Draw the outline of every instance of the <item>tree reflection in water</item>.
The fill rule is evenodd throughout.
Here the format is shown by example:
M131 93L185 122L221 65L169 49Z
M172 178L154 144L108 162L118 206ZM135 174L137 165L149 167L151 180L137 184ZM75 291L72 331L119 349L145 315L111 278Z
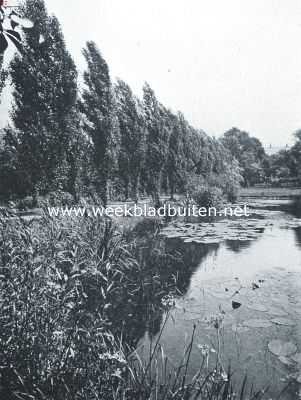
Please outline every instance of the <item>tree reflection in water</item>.
M300 247L301 249L301 227L297 227L299 228L295 228L294 231L296 240L298 247Z
M181 239L163 239L153 231L149 232L146 228L145 232L140 231L131 250L138 261L135 271L129 271L128 284L117 298L116 304L112 304L109 314L112 330L116 334L120 335L125 343L135 347L147 331L151 338L159 333L168 305L165 300L169 298L171 306L174 297L184 295L189 288L192 274L203 260L213 251L218 251L219 244L205 245L194 243L185 244Z

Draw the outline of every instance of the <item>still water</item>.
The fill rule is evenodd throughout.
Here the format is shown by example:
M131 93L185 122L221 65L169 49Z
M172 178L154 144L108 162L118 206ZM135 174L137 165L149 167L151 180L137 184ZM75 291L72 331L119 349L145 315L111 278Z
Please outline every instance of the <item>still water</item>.
M189 374L193 376L200 364L200 345L209 349L208 364L214 361L218 345L216 337L220 337L220 346L221 360L226 370L230 364L236 381L241 382L247 373L249 382L254 384L257 388L269 388L267 399L274 398L285 388L285 392L279 397L284 400L300 399L301 375L301 224L299 219L273 204L266 202L238 227L223 221L212 224L201 224L197 235L194 224L170 226L162 238L169 251L175 253L181 250L185 260L183 266L175 265L178 294L172 297L168 318L160 342L172 363L177 366L181 361L185 347L189 341L194 325L196 326L195 342L193 347ZM156 327L146 327L144 334L139 339L138 347L141 354L147 354L150 344L155 342L167 314L156 320ZM221 317L219 332L211 321ZM204 232L210 231L210 238L204 236Z

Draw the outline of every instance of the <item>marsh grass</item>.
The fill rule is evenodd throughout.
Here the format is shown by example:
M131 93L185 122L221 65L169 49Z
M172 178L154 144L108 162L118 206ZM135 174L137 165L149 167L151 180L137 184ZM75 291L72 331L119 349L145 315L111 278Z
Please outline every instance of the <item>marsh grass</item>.
M193 378L189 380L188 370L195 337L195 331L178 367L172 366L160 345L160 339L166 322L161 323L162 309L159 320L159 334L147 360L141 360L135 348L127 339L127 331L120 316L126 319L127 312L143 303L156 314L167 291L162 289L158 271L165 265L171 264L174 260L157 248L151 248L149 255L153 257L152 267L146 276L145 269L150 267L139 263L139 250L141 243L132 236L121 233L110 220L92 219L88 217L63 219L46 217L29 221L18 218L13 219L6 213L0 219L0 398L7 400L97 400L147 400L213 399L218 400L237 398L244 399L259 398L260 393L245 397L242 389L241 397L235 397L232 386L230 370L226 379L218 362L214 372L204 370L204 362L200 361L200 369ZM159 227L150 223L155 231ZM165 289L170 290L170 282Z

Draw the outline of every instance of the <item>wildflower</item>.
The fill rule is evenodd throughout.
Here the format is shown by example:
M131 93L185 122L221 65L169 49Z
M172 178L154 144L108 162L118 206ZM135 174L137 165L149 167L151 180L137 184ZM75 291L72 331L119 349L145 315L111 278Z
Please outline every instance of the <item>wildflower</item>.
M175 305L175 300L173 296L171 295L167 295L162 298L161 302L164 307L171 307Z
M209 322L215 329L219 330L221 327L224 319L224 315L220 314L216 314L218 315L215 315L211 317Z
M228 382L228 376L226 372L224 371L221 372L221 377L223 381Z
M198 348L201 352L202 356L207 357L208 357L209 353L210 350L208 345L204 345L198 344L197 348L198 346Z
M116 368L118 369L111 375L115 377L116 377L120 379L122 379L122 372L120 368Z

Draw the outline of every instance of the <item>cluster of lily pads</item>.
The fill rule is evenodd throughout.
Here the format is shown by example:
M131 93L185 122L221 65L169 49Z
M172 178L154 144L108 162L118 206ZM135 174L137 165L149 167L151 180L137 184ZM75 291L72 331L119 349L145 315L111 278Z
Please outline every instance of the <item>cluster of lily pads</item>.
M277 357L278 357L279 361L291 368L294 372L292 373L291 377L301 384L301 354L298 350L297 346L291 342L287 342L277 339L269 342L268 347L269 351Z
M249 241L256 240L267 226L271 224L270 222L262 219L242 219L240 220L227 220L217 221L213 223L188 223L184 224L179 222L175 222L169 225L162 230L161 235L165 236L168 238L181 238L186 243L191 243L191 242L207 244L216 243L220 243L226 240Z

